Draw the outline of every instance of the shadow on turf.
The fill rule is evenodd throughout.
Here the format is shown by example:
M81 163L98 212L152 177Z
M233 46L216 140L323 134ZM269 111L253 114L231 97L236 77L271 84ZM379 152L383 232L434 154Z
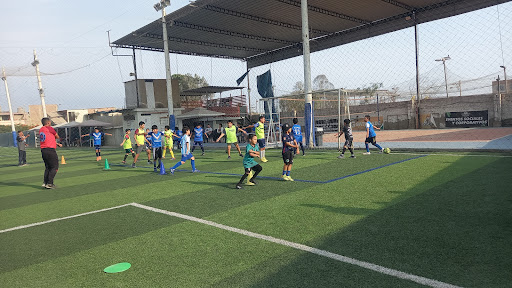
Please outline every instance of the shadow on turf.
M383 209L371 211L368 216L322 239L316 239L304 244L331 252L421 276L465 287L507 287L510 283L509 267L512 267L512 229L512 195L510 191L512 178L503 179L503 172L512 165L511 159L498 159L471 171L469 167L475 163L463 158L394 199ZM212 287L228 287L232 286L259 287L425 287L413 282L406 281L300 251L283 253L217 283ZM338 207L310 204L305 206L337 211ZM487 183L495 183L490 190ZM446 178L451 172L454 177ZM348 212L360 212L349 209Z
M376 209L359 208L355 207L336 207L327 205L313 204L302 204L301 206L313 208L319 208L324 210L325 211L329 212L342 214L347 215L368 215L373 213L378 210Z

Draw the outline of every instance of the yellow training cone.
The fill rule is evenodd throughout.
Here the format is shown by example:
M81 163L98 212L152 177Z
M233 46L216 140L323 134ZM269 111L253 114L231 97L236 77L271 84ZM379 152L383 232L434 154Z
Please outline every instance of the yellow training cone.
M63 155L61 158L61 164L67 164Z

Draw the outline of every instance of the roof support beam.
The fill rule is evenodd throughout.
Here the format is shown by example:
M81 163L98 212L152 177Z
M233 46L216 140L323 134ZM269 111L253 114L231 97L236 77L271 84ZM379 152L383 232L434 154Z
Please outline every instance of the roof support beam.
M380 0L382 1L395 6L402 8L406 10L411 11L415 10L415 8L405 4L398 1L392 0Z
M318 7L312 5L308 5L308 10L311 11L331 16L350 21L357 23L364 24L370 23L371 22L362 19L350 16L344 14L329 10ZM286 4L295 6L300 8L302 4L298 1L292 0L275 0L277 1Z
M206 5L201 8L211 11L224 14L233 16L246 19L268 24L293 29L300 31L302 30L302 27L299 25L292 24L279 21L261 17L236 11L210 5ZM312 32L321 35L329 34L329 32L327 31L316 29L311 29Z
M237 37L246 39L257 40L267 42L271 42L289 45L293 44L294 42L284 40L280 39L260 36L241 33L230 31L214 28L193 24L177 21L173 21L173 26L175 26L187 28L206 32L211 33L215 33L220 34Z
M189 44L212 47L216 48L225 49L245 51L261 53L266 52L266 50L262 49L253 48L247 47L235 46L215 43L188 39L173 37L169 36L168 39L169 41L178 42ZM145 34L141 36L144 37L156 39L163 39L162 35L149 33Z

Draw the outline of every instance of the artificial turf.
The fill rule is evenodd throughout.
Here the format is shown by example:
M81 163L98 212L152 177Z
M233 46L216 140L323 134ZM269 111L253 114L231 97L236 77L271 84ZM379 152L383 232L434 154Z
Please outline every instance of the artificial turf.
M507 287L512 281L510 270L512 266L512 178L512 157L504 157L463 155L459 156L433 155L402 162L417 155L399 154L362 156L358 151L356 159L336 159L336 152L309 153L306 157L296 157L291 177L314 182L288 182L262 177L256 186L239 190L233 189L243 170L239 156L227 160L224 151L207 151L206 156L196 156L196 167L202 171L222 174L176 172L175 176L154 174L151 166L141 161L139 168L132 169L119 164L123 156L122 151L105 149L101 154L111 162L111 171L102 170L104 163L94 161L93 151L86 149L61 149L58 153L65 156L68 164L61 166L55 180L58 190L45 190L40 186L44 167L38 150L28 149L28 167L16 167L16 149L2 147L0 154L0 230L18 226L134 202L205 219L226 225L302 244L409 273L460 286L481 287ZM112 210L4 233L0 233L0 287L358 287L415 287L419 284L291 248L193 222L129 206ZM279 178L283 163L277 150L270 150L261 176ZM104 274L102 269L117 262L131 262L132 268L120 274ZM328 183L320 183L348 175L353 176ZM165 159L165 166L169 167L175 162ZM190 169L188 163L179 168ZM378 167L382 168L358 174Z

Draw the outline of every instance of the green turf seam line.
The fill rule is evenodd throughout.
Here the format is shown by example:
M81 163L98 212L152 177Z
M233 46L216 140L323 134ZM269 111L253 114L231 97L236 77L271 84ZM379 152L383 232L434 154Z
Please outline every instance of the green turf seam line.
M0 234L3 233L18 230L27 228L46 224L63 220L75 218L82 216L93 214L125 207L132 205L133 204L123 204L125 205L121 205L113 207L97 210L83 213L65 217L52 219L50 220L24 225L14 227L3 230L0 230Z
M237 228L198 218L152 207L136 203L132 203L131 205L142 209L175 217L207 225L232 232L282 245L332 259L345 263L354 265L380 273L421 284L426 286L442 288L460 288L458 286L427 278L407 273L375 264L359 260L312 247L297 243L288 241L270 236L260 234Z

